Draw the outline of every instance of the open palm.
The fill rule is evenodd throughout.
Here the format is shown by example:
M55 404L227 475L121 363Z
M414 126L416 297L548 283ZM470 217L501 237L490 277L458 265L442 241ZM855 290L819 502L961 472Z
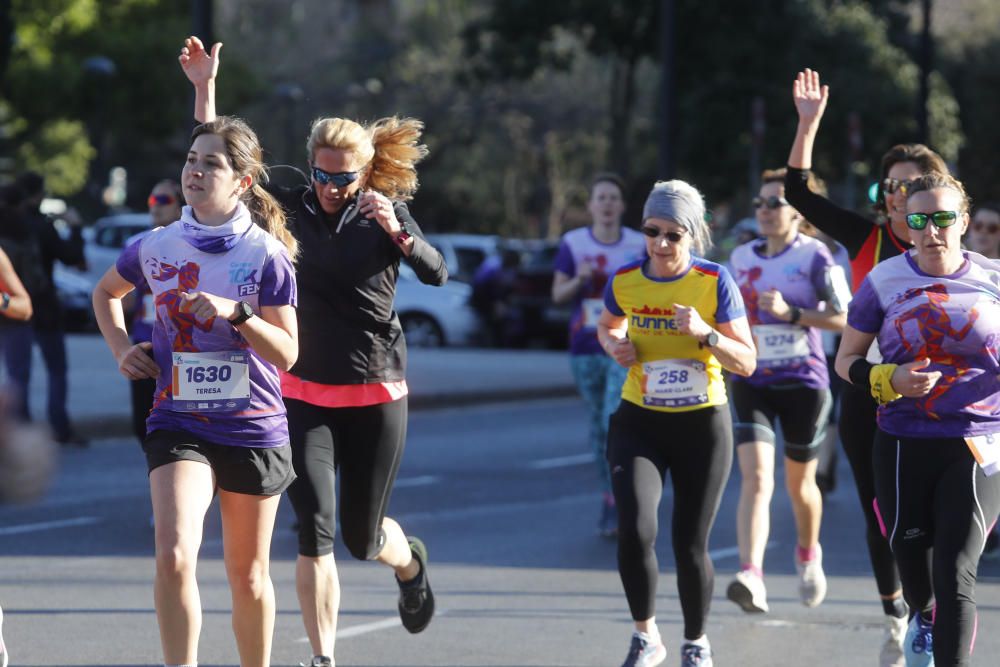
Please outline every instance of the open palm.
M821 85L819 73L810 69L806 69L798 74L793 85L793 98L795 106L801 121L810 121L817 120L822 117L828 101L829 89L827 85Z
M219 63L219 53L223 44L217 43L213 45L211 53L207 52L199 38L193 36L186 39L178 60L187 78L194 84L204 83L215 78L217 74Z

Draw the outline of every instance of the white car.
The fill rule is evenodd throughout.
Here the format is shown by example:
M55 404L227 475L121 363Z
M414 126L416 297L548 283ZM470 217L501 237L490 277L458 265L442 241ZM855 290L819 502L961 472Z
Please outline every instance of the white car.
M471 284L477 270L486 259L497 254L500 243L499 237L494 235L487 235L452 233L428 234L425 239L442 254L449 272L449 281L457 281Z
M411 268L405 264L400 264L400 273L396 288L394 307L399 317L408 346L417 347L463 346L477 342L480 330L479 320L470 303L472 289L468 284L450 281L442 286L434 286L421 283Z

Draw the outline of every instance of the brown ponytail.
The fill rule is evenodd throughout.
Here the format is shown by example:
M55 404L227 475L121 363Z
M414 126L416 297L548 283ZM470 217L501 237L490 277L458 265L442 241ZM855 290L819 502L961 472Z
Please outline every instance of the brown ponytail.
M247 206L255 223L261 227L284 245L290 257L294 261L298 254L298 242L287 228L285 212L275 198L262 187L258 182L254 181L245 195Z

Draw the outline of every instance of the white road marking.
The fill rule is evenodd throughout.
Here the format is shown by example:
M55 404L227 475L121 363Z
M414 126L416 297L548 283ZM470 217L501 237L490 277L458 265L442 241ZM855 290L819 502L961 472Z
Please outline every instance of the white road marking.
M360 624L345 628L338 628L336 635L336 639L344 639L358 636L386 629L398 627L402 625L401 621L399 617L389 617L381 620ZM434 617L438 618L447 615L447 610L437 610ZM308 643L308 637L303 637L296 639L297 643Z
M595 460L594 454L580 454L576 455L537 460L529 463L527 467L534 470L541 470L572 466L591 463Z
M733 546L712 550L707 553L711 560L715 561L739 555L739 550L738 546ZM778 542L768 542L764 550L769 550L777 546Z
M72 527L95 524L102 520L97 517L79 517L79 518L60 520L18 525L0 528L0 536L14 535L68 527Z
M397 479L392 487L397 488L402 488L422 486L431 485L436 483L441 480L439 476L426 475L407 478Z

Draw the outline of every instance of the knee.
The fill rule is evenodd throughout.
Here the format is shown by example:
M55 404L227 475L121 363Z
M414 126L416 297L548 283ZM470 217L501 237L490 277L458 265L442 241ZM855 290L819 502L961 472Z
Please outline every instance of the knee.
M381 528L373 532L344 524L343 533L344 542L350 554L357 560L374 560L382 550L385 540L385 535Z
M814 476L803 476L796 479L786 478L786 488L790 498L794 502L801 503L812 499L818 492Z
M196 550L188 549L176 544L168 547L156 548L156 571L158 577L176 580L194 577L197 558Z
M749 495L770 498L773 494L774 486L773 473L756 467L755 469L743 472L741 487L742 492Z
M257 559L243 561L227 564L227 576L233 596L241 598L259 599L263 597L269 584L269 575L267 562Z

